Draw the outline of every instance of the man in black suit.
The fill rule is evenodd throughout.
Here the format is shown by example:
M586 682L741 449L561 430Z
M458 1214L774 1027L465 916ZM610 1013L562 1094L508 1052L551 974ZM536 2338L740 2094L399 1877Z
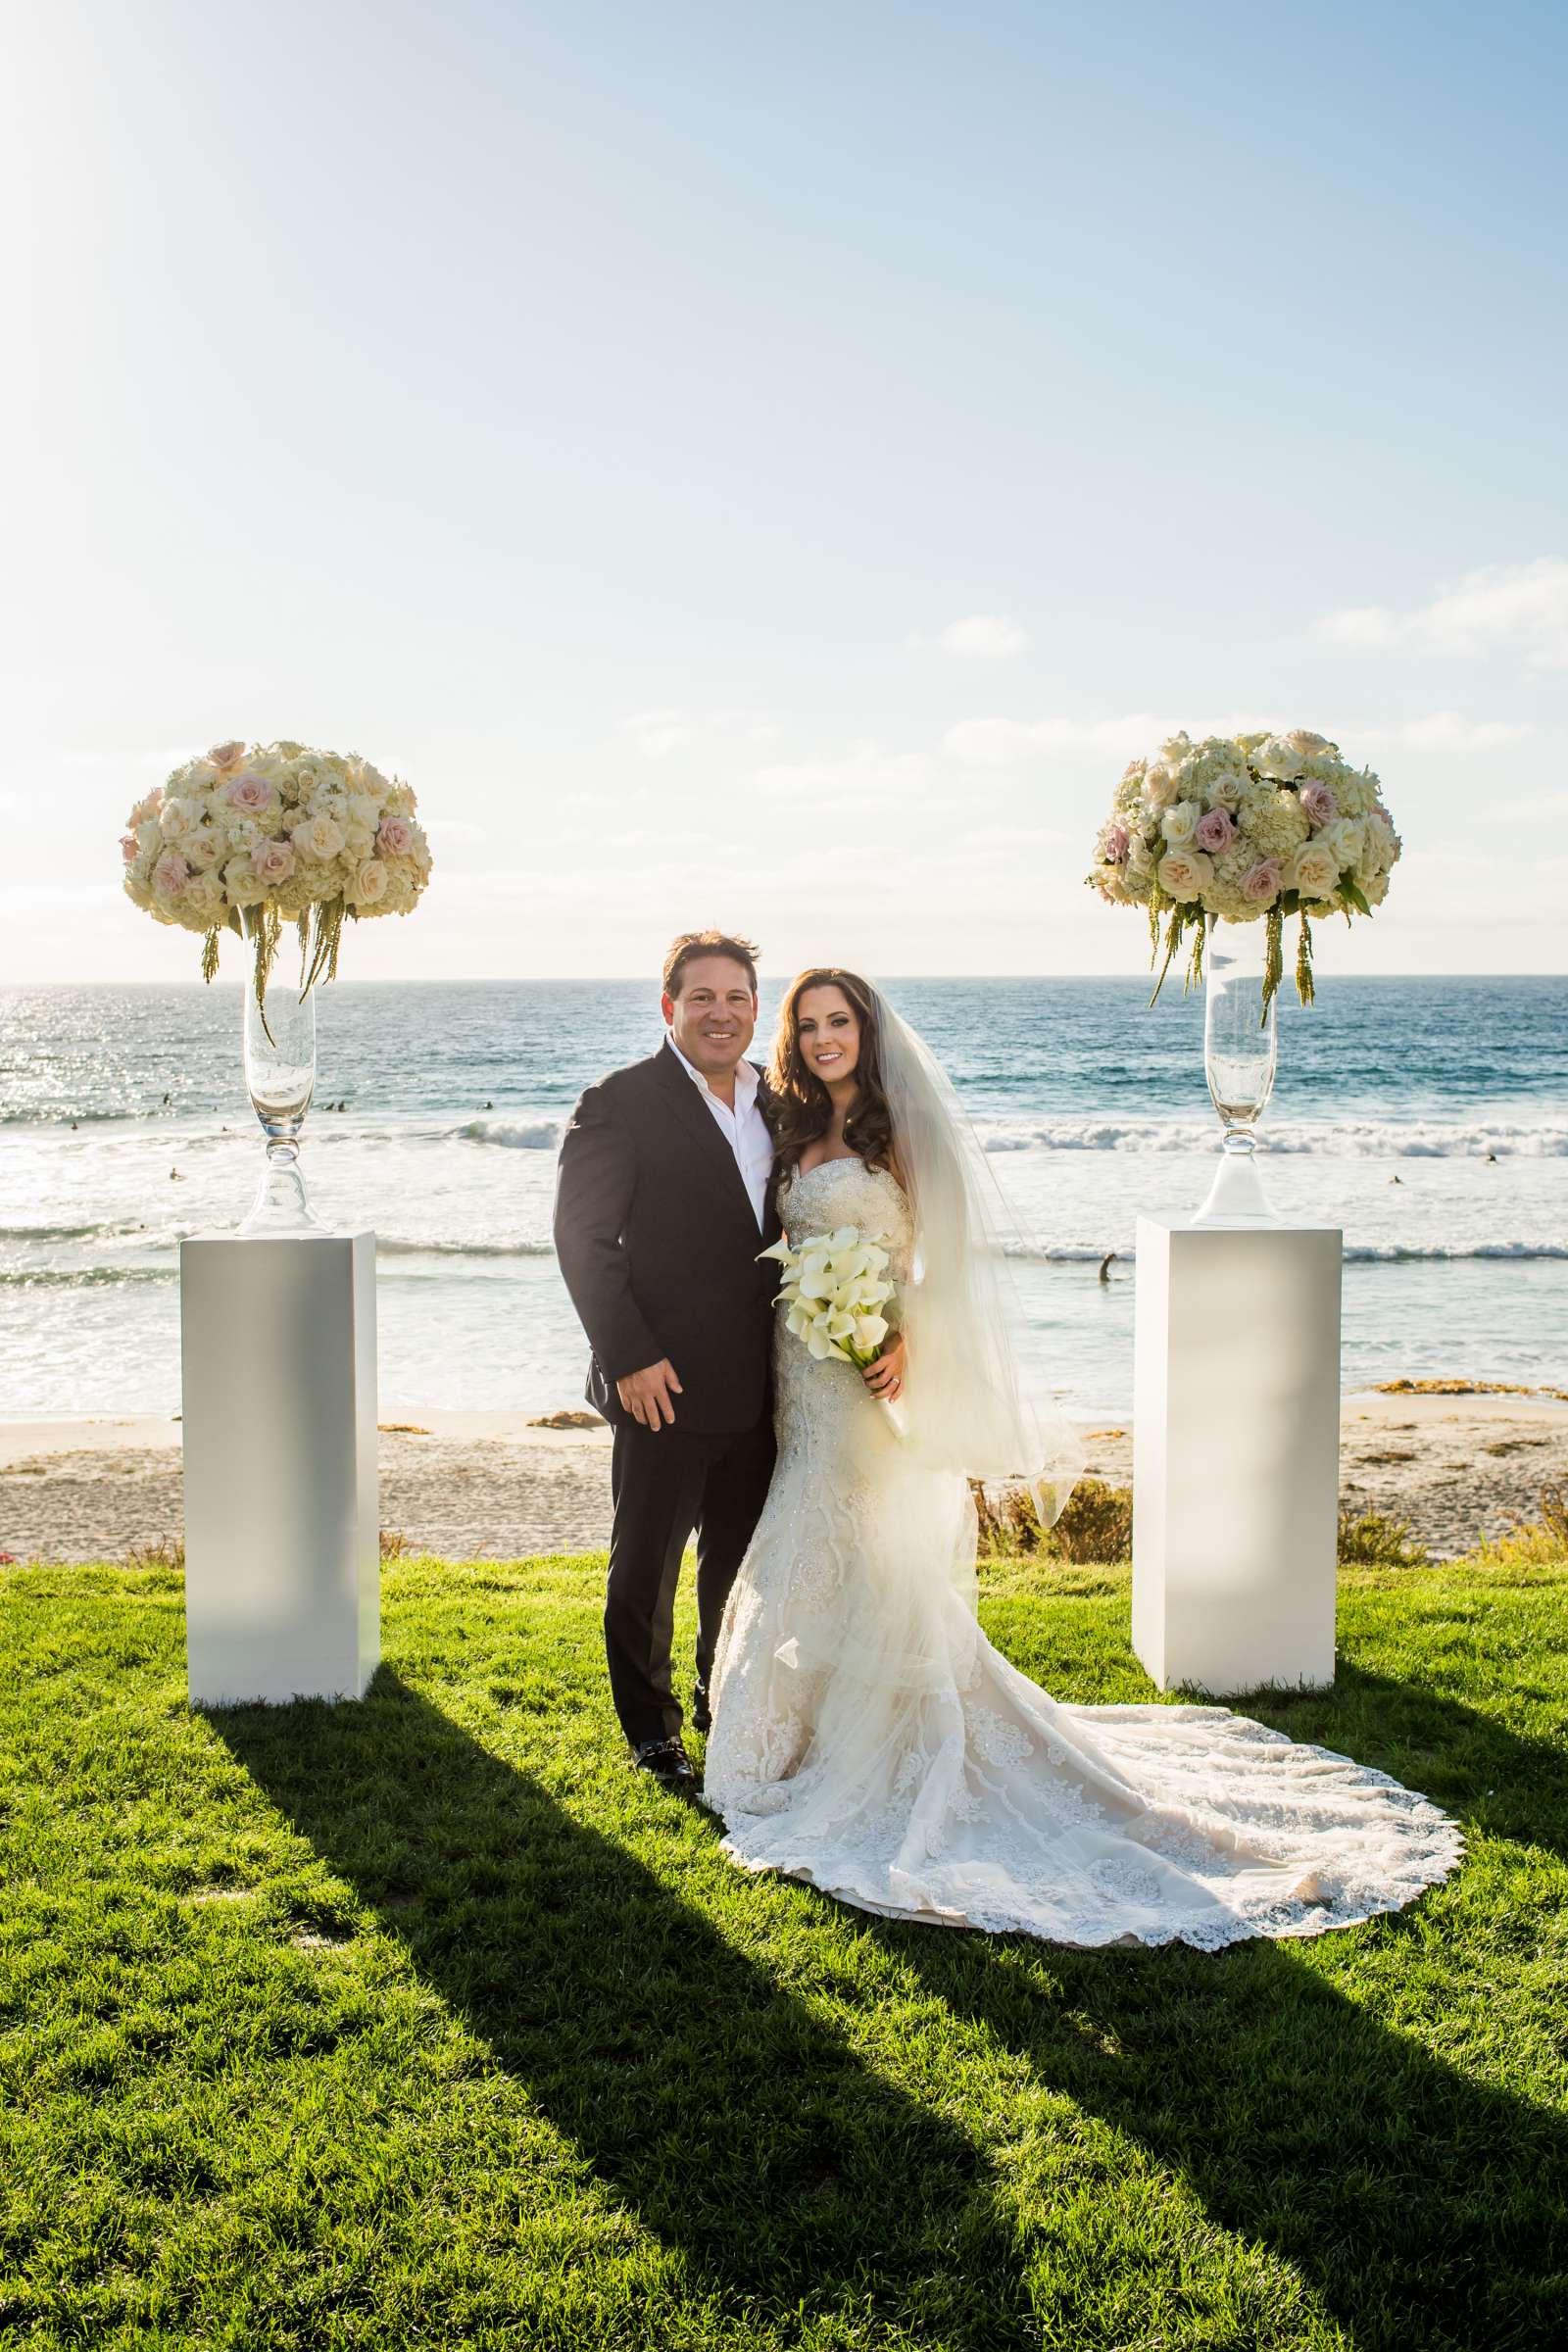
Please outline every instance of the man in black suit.
M671 1784L694 1778L680 1737L683 1713L671 1688L670 1637L679 1568L687 1540L697 1532L699 1624L694 1723L708 1730L708 1681L724 1604L767 1494L774 1459L770 1373L776 1264L758 1257L779 1235L770 1183L772 1150L762 1073L745 1057L758 1020L756 950L746 941L707 931L677 938L665 958L662 1004L668 1034L654 1054L590 1086L575 1108L560 1152L554 1232L562 1273L593 1349L586 1396L613 1427L613 1517L605 1623L612 1696L638 1765Z

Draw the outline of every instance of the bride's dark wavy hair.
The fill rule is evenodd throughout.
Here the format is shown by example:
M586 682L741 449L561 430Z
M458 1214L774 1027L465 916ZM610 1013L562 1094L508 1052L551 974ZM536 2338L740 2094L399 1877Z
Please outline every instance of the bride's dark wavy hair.
M868 1166L893 1172L894 1158L891 1116L884 1090L880 1029L875 992L863 978L841 967L813 967L803 972L791 983L780 1007L767 1074L776 1108L774 1136L778 1173L793 1171L807 1147L827 1133L833 1111L827 1087L807 1065L801 1051L799 1006L804 994L818 986L838 987L855 1010L859 1023L858 1100L844 1129L845 1142Z

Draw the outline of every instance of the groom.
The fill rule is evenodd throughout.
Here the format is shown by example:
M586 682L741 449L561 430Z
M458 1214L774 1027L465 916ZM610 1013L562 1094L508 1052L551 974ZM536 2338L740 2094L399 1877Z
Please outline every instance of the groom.
M773 1468L770 1371L776 1267L757 1258L780 1234L769 1192L772 1147L762 1073L745 1057L759 1014L754 946L717 931L678 937L663 962L662 1006L667 1034L654 1054L590 1086L573 1111L560 1153L554 1233L562 1273L593 1349L586 1396L612 1426L612 1527L605 1625L612 1696L637 1765L671 1786L695 1779L680 1738L682 1710L671 1689L670 1633L680 1565L688 1537L697 1532L699 1627L693 1719L700 1732L709 1729L708 1682L725 1601L761 1509Z

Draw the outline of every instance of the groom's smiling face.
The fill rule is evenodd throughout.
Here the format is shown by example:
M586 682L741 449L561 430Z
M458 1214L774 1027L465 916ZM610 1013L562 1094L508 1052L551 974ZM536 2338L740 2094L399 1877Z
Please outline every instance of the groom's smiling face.
M727 956L695 957L684 965L677 978L678 995L662 997L662 1011L678 1047L691 1064L708 1077L732 1071L752 1042L759 1005L747 969Z

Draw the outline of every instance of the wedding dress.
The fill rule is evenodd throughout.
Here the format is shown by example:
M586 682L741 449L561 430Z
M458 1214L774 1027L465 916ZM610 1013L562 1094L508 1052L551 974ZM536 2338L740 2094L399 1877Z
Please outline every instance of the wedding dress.
M704 1796L725 1825L724 1850L747 1869L795 1875L869 1912L995 1932L1021 1931L1071 1946L1182 1942L1213 1951L1245 1937L1312 1936L1401 1907L1454 1868L1461 1833L1432 1804L1380 1772L1288 1738L1217 1705L1059 1703L1018 1672L986 1639L975 1618L976 1517L965 1475L910 1443L850 1363L814 1359L780 1320L775 1342L778 1464L763 1513L728 1602L714 1663ZM790 1242L850 1225L883 1238L901 1293L911 1283L917 1252L909 1200L893 1176L853 1158L826 1161L786 1183L779 1205ZM908 1387L921 1369L911 1337Z

